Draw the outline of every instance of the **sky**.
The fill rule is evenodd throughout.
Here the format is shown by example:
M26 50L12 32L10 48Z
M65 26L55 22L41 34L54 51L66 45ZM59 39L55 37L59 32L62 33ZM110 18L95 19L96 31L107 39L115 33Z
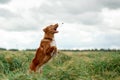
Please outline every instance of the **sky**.
M59 33L55 34L55 38L57 45L58 49L92 49L96 48L101 49L99 48L104 48L108 49L108 48L112 49L113 48L120 49L120 0L0 0L0 47L3 48L10 49L14 48L21 49L35 49L39 47L40 41L43 37L44 33L42 29L51 24L59 23L59 27L58 29Z

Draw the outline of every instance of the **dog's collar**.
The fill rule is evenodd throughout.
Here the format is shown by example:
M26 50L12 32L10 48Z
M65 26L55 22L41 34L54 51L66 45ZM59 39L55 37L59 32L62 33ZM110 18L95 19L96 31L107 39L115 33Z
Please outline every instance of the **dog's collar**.
M48 38L43 38L46 39L53 41L52 40L54 39Z

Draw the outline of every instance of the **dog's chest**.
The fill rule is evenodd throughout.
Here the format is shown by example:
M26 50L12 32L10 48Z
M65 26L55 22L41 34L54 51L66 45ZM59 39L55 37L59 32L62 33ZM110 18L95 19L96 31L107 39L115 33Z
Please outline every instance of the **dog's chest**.
M54 39L50 44L52 46L56 46L56 43Z
M54 39L50 44L51 48L53 46L56 46L56 43ZM51 55L52 57L56 55L57 53L54 52L54 51L50 53L52 54Z

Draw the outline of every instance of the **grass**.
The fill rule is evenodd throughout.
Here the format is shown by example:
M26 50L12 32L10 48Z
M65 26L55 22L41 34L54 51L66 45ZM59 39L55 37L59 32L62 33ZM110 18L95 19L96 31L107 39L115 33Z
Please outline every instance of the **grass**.
M71 51L73 52L65 51L60 51L60 53L45 65L43 69L43 74L35 74L33 73L29 74L28 71L29 65L31 61L34 56L35 51L0 51L0 80L120 80L120 52L118 51L110 51L106 52L102 51L88 51L78 52Z

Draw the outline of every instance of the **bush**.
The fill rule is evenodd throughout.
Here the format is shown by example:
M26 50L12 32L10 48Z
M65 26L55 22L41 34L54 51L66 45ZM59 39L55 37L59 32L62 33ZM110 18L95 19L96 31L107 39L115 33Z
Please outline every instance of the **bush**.
M9 51L20 51L17 49L9 49Z
M7 50L4 48L0 48L0 50Z

